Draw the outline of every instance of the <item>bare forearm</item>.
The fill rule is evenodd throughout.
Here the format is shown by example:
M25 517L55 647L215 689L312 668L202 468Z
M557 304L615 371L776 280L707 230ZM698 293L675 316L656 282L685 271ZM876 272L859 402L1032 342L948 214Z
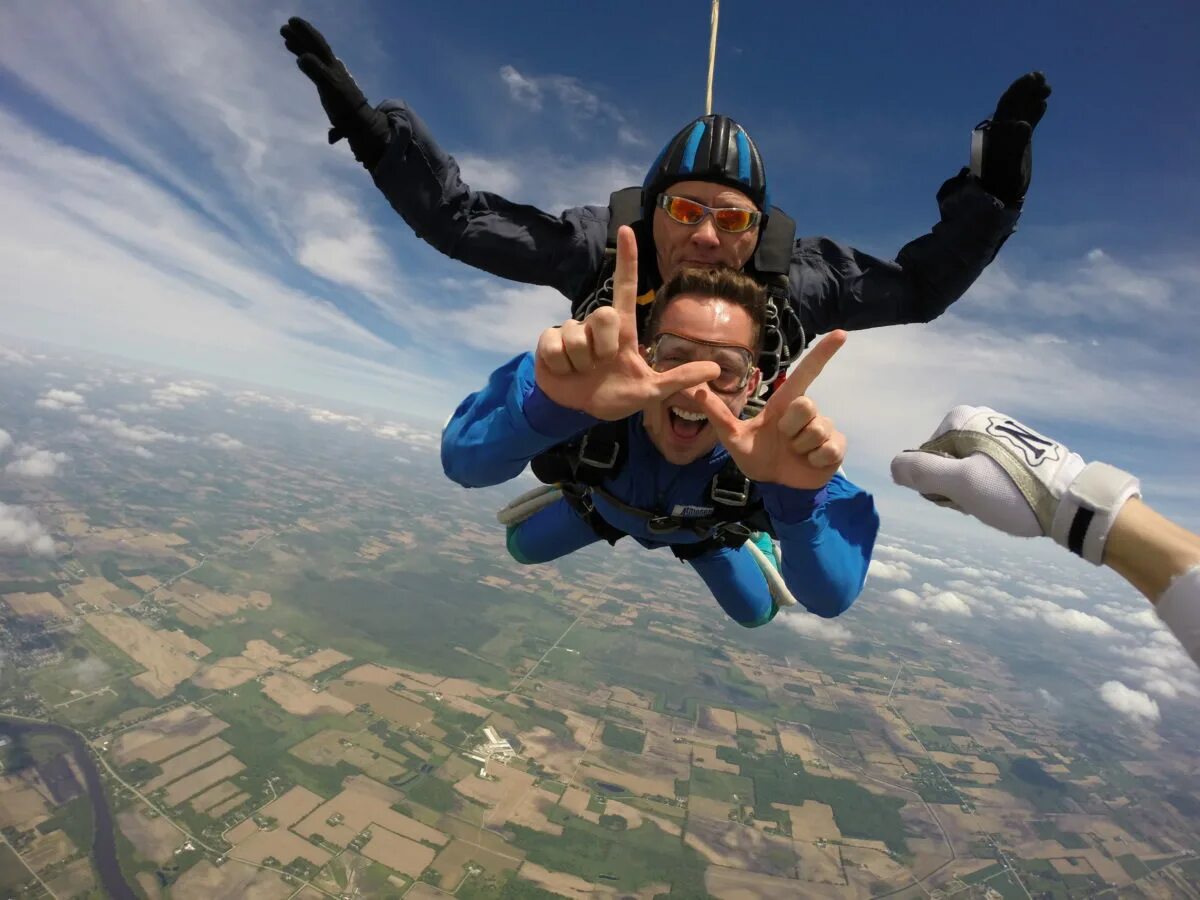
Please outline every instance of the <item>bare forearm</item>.
M1155 604L1173 578L1200 564L1200 537L1168 520L1136 497L1124 504L1114 523L1105 548L1104 563L1122 576Z

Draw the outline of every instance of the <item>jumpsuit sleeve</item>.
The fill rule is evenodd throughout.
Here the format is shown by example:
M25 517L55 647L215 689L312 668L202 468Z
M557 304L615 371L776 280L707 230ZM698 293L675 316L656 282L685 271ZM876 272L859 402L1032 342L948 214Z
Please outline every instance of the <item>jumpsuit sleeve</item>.
M931 231L906 244L892 261L878 258L824 237L798 239L794 246L789 279L789 295L808 337L836 329L857 330L889 325L927 322L937 318L969 289L1016 228L1020 210L1009 208L984 190L978 180L965 171L944 183L937 196L940 218Z
M484 388L468 396L455 411L442 433L441 456L444 472L452 480L465 487L481 487L499 484L517 477L533 457L597 424L598 420L584 413L563 407L548 398L535 383L533 354L525 352L493 372Z
M554 287L568 297L579 296L595 279L603 263L609 215L607 207L586 206L566 210L558 217L526 204L515 203L493 193L475 190L463 182L457 162L437 144L422 120L401 100L387 100L378 107L388 117L391 133L385 153L372 173L375 184L416 235L447 256L506 279Z
M879 518L871 495L838 473L821 491L805 491L772 484L760 484L759 489L782 550L782 573L789 590L807 610L825 618L835 617L846 611L862 591L879 527Z

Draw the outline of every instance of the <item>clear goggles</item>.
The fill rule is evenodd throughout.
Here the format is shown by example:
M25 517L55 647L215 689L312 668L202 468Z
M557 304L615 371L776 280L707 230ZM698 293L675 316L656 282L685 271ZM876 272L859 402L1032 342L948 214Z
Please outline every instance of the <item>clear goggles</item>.
M648 362L656 371L663 372L691 362L701 361L718 363L721 370L720 375L708 384L715 392L733 396L745 388L754 370L754 357L750 349L737 345L721 344L695 340L668 332L663 332L656 336L650 344Z
M719 208L711 208L687 198L662 193L658 199L658 204L674 221L691 226L699 225L706 216L711 214L717 228L728 233L742 233L757 225L761 219L761 212L737 207Z

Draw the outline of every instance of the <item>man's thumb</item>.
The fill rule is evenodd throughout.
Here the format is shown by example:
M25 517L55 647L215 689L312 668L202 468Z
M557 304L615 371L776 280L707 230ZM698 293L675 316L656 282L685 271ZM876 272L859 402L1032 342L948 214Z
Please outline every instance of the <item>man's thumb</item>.
M719 377L721 373L720 367L717 363L709 361L695 361L661 372L654 373L655 394L660 398L665 398L676 392L701 385Z
M717 398L711 390L701 388L695 394L695 399L700 404L719 437L723 438L736 428L740 420L732 412L727 405Z

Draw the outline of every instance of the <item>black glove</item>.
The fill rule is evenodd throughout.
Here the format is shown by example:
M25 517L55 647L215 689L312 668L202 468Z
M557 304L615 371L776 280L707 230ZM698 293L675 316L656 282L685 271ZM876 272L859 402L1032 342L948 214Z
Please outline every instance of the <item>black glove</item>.
M1034 72L1019 77L1003 94L991 119L981 123L973 137L971 161L971 173L978 177L986 190L1010 207L1020 207L1030 184L1032 168L1031 136L1034 129L1045 113L1051 89L1042 72Z
M356 158L370 172L383 155L390 133L387 118L371 106L343 63L335 57L324 37L309 22L293 16L280 30L287 49L297 56L297 66L316 86L322 104L332 126L327 138L331 144L346 137Z

